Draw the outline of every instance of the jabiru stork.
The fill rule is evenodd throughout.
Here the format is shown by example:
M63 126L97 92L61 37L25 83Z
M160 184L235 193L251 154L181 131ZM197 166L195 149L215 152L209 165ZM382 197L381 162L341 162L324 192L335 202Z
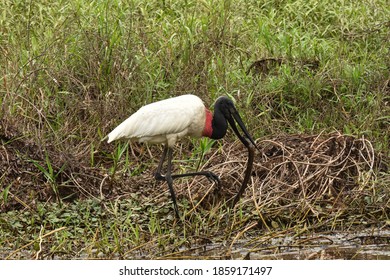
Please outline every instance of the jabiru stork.
M248 161L246 173L243 184L239 192L234 200L233 205L238 201L250 177L253 159L253 149L256 145L246 128L232 100L224 96L218 98L215 103L213 114L206 108L202 100L194 95L188 94L163 100L146 105L142 107L119 125L112 131L108 135L108 143L123 138L142 143L143 142L154 144L164 144L164 149L155 174L155 179L166 181L168 185L176 216L179 217L179 213L177 205L175 192L173 186L173 180L181 177L202 175L218 183L220 182L219 177L215 174L209 171L204 171L179 174L171 174L172 166L172 159L173 147L178 140L186 136L199 138L206 137L213 139L220 139L225 136L229 123L235 133L241 141L250 151L249 157L252 162ZM161 174L163 164L167 155L168 155L166 175ZM236 122L243 132L245 135L241 135L236 126Z

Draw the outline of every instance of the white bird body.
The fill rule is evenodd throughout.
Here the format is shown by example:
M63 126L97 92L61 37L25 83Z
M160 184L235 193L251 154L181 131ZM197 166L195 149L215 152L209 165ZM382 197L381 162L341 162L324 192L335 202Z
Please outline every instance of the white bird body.
M249 149L250 145L257 146L245 127L232 101L226 97L220 97L216 101L213 114L205 107L201 99L197 96L188 94L160 101L146 105L142 107L108 134L108 143L121 138L126 138L132 141L145 142L155 144L164 144L164 150L156 171L155 176L156 180L163 180L167 182L172 199L176 216L179 217L179 215L173 183L173 179L180 178L187 176L205 176L209 179L219 183L220 181L217 175L209 171L200 171L181 174L171 174L172 168L172 159L173 147L177 141L185 136L198 137L206 136L212 139L220 139L225 136L229 123L237 136L245 146ZM249 179L252 164L250 164L244 181L239 193L236 197L235 202L239 198ZM167 170L164 176L160 173L166 156L168 157L167 162ZM244 133L242 136L236 126L236 122Z
M145 142L153 144L166 144L170 147L174 146L177 140L186 136L197 137L201 137L204 132L204 128L206 124L206 115L211 114L206 108L200 98L194 95L188 94L152 103L142 107L108 134L108 142L123 138L127 138L132 141Z

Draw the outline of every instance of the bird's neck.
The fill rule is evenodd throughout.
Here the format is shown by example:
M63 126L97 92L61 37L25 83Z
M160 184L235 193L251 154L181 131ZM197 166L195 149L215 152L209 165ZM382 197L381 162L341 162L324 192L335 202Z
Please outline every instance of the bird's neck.
M213 117L212 113L206 108L205 111L205 115L206 115L205 119L205 123L204 128L202 133L202 137L203 136L211 138L213 131L212 123Z
M227 129L227 123L225 118L222 113L218 110L215 110L214 114L212 116L212 114L207 108L205 112L206 113L205 124L204 129L202 135L208 137L212 139L220 139L224 137L226 133Z

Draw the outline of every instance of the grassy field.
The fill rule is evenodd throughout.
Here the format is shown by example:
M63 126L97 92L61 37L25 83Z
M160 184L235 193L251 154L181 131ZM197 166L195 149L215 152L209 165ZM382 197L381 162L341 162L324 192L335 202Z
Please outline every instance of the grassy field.
M104 1L36 1L4 0L0 2L0 195L0 258L218 258L230 258L235 245L244 240L251 249L267 246L272 238L288 235L297 237L314 232L358 231L364 228L383 229L390 226L389 153L390 95L389 68L390 11L386 0L356 1L327 0L211 1L108 0ZM177 172L211 168L220 175L223 183L220 189L206 180L181 179L174 184L179 196L179 209L185 217L180 221L175 219L166 184L154 181L152 176L163 148L156 146L130 145L124 141L109 145L101 140L114 127L144 104L185 93L198 94L210 108L217 97L227 95L234 99L248 129L258 142L277 141L298 157L307 150L298 145L309 142L312 149L318 135L340 135L334 143L350 147L351 151L336 169L308 171L296 176L303 191L289 193L289 198L279 193L267 204L264 196L255 192L264 181L260 175L261 155L257 155L254 179L238 208L227 210L225 200L231 197L240 181L246 156L242 146L230 132L223 141L185 140L177 145L174 164ZM217 255L200 255L195 251L206 244L226 244ZM336 194L325 196L332 190L320 182L329 182L330 177L340 179ZM306 191L314 185L322 192L311 200ZM313 177L319 183L307 184Z

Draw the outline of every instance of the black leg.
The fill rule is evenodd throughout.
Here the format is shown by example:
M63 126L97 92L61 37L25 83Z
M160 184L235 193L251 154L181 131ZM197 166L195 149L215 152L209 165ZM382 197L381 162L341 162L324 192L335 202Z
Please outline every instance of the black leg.
M218 184L220 183L219 177L215 174L209 171L205 171L195 172L180 174L171 174L172 168L172 149L165 145L162 156L159 162L155 175L155 179L159 181L163 180L167 182L173 203L176 216L179 218L179 213L177 205L176 196L173 186L173 180L179 178L191 176L198 176L198 175L207 177L211 181L213 181ZM161 172L163 164L167 155L168 153L167 171L165 175L162 175Z
M218 176L212 172L208 171L201 171L199 172L195 172L180 174L171 174L172 181L173 180L179 178L193 176L198 176L198 175L207 177L210 181L213 181L220 184L220 180ZM164 148L163 153L158 165L155 175L155 179L158 180L162 180L166 181L166 176L162 175L161 173L162 167L169 149L165 144Z
M165 178L162 174L161 176L161 171L163 164L165 160L166 154L167 156L168 149L167 145L164 145L164 148L163 153L157 168L155 175L155 179L158 180L165 180Z
M172 179L180 178L185 177L194 176L198 176L198 175L207 177L210 181L214 181L214 182L219 184L220 182L220 180L218 176L212 172L210 171L201 171L199 172L195 172L180 174L174 174L172 175Z
M173 203L175 212L177 218L181 218L180 217L177 205L175 192L173 188L173 181L171 173L172 165L171 160L172 162L172 149L168 147L167 151L168 153L167 174L166 172L165 179L168 185Z

